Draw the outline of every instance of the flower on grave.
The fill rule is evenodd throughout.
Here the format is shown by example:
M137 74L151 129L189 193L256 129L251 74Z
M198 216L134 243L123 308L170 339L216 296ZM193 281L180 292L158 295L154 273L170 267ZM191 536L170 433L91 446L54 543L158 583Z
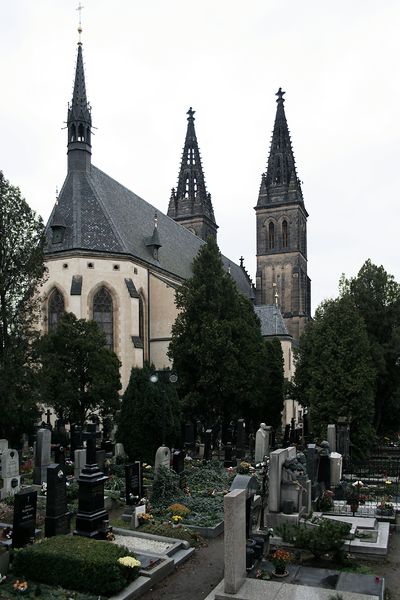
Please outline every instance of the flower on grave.
M183 518L181 515L173 515L171 518L172 522L175 524L177 524L181 522Z
M149 513L145 512L146 513L141 513L137 515L138 521L142 523L145 523L150 521L153 519L153 515Z
M286 565L292 560L292 554L282 549L278 549L273 553L271 558L271 562L275 567L277 573L284 573L286 569Z
M12 588L18 592L25 592L28 588L28 584L26 580L22 579L17 579L14 583Z
M188 461L189 462L193 460L193 458L188 455L186 456L185 456L184 460Z
M386 479L388 480L385 480L385 485L389 485L388 486L392 485L392 481L390 479Z
M12 528L10 527L5 527L2 532L2 537L5 539L11 539L12 537Z
M113 541L115 540L115 536L113 532L111 531L109 531L106 536L106 540L109 541Z
M4 582L6 579L6 575L1 575L1 572L0 575L0 584Z
M256 571L256 578L259 579L264 580L268 580L270 579L270 575L269 574L266 570L262 569L260 569Z
M42 495L46 495L47 493L47 483L45 482L44 481L41 485L41 490L40 490Z
M135 558L130 556L126 556L118 559L118 563L129 568L138 568L141 566L141 562Z
M355 481L352 485L353 487L357 487L359 488L364 487L364 483L362 481L358 480L359 481Z

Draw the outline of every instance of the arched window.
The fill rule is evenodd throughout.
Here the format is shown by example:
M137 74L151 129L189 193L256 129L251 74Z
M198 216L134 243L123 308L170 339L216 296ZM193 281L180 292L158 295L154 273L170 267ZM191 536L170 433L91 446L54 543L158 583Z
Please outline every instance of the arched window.
M268 245L269 249L273 249L275 246L275 236L274 225L271 221L269 224L268 231Z
M93 301L93 319L104 332L106 336L106 345L109 349L113 350L113 301L110 292L103 286L95 295Z
M282 223L282 245L283 247L287 247L288 245L288 225L286 220L285 219Z
M49 297L48 304L48 331L51 331L55 329L60 319L63 315L65 311L64 298L60 291L56 288L54 288Z

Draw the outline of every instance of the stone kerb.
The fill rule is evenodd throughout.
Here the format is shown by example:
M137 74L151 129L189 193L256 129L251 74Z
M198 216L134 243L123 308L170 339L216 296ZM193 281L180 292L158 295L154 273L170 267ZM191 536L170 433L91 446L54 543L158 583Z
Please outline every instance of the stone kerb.
M236 594L246 579L246 511L245 507L246 499L246 490L236 489L225 495L224 500L224 519L225 527L224 550L224 561L225 565L224 576L224 589L226 593L232 594Z

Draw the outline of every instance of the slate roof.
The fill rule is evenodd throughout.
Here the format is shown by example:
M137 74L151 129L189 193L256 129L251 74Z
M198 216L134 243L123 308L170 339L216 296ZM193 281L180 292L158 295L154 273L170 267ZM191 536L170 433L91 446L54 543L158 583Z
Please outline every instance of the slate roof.
M159 251L157 260L146 243L153 233L156 208L107 175L92 164L89 171L71 169L68 173L58 200L57 210L54 208L47 225L47 245L46 254L53 256L59 253L73 250L128 255L184 280L192 275L191 264L199 249L204 242L184 227L158 210L158 233L162 246ZM230 271L240 291L248 297L253 298L253 290L242 268L224 256L223 261L225 269ZM66 227L63 242L56 244L52 244L51 227L56 216L58 221L61 214L64 219Z
M277 336L278 337L290 337L282 316L281 311L275 305L255 305L254 309L261 322L261 330L262 336L269 337Z

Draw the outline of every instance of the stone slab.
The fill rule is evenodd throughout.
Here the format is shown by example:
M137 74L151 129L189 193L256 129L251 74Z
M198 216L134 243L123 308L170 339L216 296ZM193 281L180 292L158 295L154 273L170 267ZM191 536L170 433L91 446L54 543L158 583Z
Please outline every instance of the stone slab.
M377 529L378 534L376 542L355 538L345 543L345 549L349 551L353 554L362 554L370 556L386 556L388 552L388 548L390 528L390 523L380 522L379 521Z
M109 600L133 600L139 597L152 588L153 584L151 578L142 576L139 576L136 580L132 582L129 586L116 595L112 596Z
M336 589L337 592L348 592L357 589L358 593L367 594L371 596L375 595L384 600L384 579L380 578L377 579L374 575L362 575L354 573L348 573L344 572L340 574Z
M365 529L375 529L377 526L377 519L373 518L363 517L341 516L337 515L323 514L323 518L332 519L330 520L335 520L347 523L351 523L353 529L353 526L358 527Z
M148 552L141 549L137 551L146 554L152 554L156 556L170 556L170 557L182 547L187 548L191 545L187 542L172 538L168 538L160 536L156 536L151 534L140 533L133 530L128 530L120 528L113 528L113 532L117 535L131 538L132 547L134 548L134 542L135 538L142 541L145 540L154 541L163 544L169 544L165 551L159 552L153 550Z
M224 523L225 522L221 521L213 527L205 527L193 525L189 525L185 524L184 527L189 530L205 538L214 538L218 536L223 533L224 529Z

